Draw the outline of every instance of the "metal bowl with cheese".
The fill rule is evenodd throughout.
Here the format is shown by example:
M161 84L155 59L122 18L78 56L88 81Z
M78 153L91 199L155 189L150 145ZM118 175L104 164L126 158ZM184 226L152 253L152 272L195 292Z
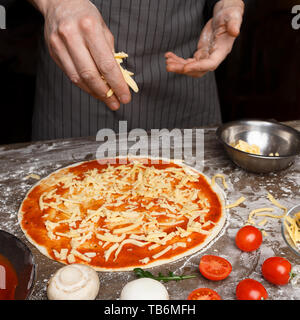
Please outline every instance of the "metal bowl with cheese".
M294 163L295 159L300 153L300 133L296 130L286 125L277 122L257 120L240 120L230 122L223 125L218 128L216 134L218 139L223 145L230 159L238 166L247 171L258 173L267 173L279 171L288 168Z

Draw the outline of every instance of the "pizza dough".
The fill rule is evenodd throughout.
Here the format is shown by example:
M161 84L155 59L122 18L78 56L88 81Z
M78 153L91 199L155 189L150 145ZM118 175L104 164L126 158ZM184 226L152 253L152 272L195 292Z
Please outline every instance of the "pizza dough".
M100 285L99 279L97 274L95 270L88 266L80 264L72 264L59 269L51 278L48 283L47 294L49 300L94 300L98 293Z
M18 216L20 225L28 240L38 248L40 252L52 259L66 264L81 263L91 266L98 271L127 271L139 267L143 268L157 266L173 261L201 250L217 236L226 221L225 199L222 191L217 185L211 186L210 180L198 171L178 161L156 162L145 163L146 158L127 158L130 163L124 164L120 163L123 158L119 158L115 164L102 164L95 160L76 164L59 170L38 182L27 194L20 208Z
M132 281L126 284L121 291L120 300L169 300L168 292L164 285L158 281L150 278L141 278Z

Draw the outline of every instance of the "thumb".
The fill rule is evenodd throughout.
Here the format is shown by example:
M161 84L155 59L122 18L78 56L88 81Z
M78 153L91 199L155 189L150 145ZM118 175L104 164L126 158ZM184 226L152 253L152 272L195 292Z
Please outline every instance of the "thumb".
M240 30L242 22L242 18L232 17L233 18L229 18L226 24L227 24L227 31L230 36L234 37L238 37L240 33Z

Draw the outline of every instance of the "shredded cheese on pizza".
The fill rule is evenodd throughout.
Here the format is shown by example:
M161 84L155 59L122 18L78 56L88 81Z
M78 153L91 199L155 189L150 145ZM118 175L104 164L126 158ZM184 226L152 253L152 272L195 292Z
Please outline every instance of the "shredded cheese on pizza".
M207 219L207 215L210 210L210 203L199 190L187 186L197 182L199 178L197 174L180 167L167 167L163 169L145 165L138 161L133 161L130 165L106 166L99 170L95 168L82 173L80 180L74 173L68 171L58 178L51 178L47 180L48 190L42 193L38 201L40 210L44 213L43 218L49 239L55 240L62 238L68 240L71 248L62 248L59 253L55 248L53 252L57 260L63 260L73 264L77 258L89 263L98 253L89 246L90 239L97 239L97 244L103 248L105 261L112 259L117 262L120 253L135 247L147 247L148 256L139 261L144 264L161 257L173 250L186 247L191 240L190 236L194 233L205 236L209 235L216 222Z

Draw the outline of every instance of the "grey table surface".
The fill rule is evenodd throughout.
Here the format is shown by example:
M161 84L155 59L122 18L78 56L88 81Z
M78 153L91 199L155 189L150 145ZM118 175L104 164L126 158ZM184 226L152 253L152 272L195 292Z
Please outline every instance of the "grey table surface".
M238 207L230 209L226 225L216 239L202 251L168 264L150 269L153 273L172 271L178 274L196 274L197 278L176 282L169 282L165 284L172 300L185 299L192 290L201 287L208 287L217 291L224 300L235 299L235 288L239 281L245 278L252 278L258 280L266 287L271 300L300 300L300 289L293 288L291 284L279 287L266 282L261 275L261 266L264 260L271 256L279 256L287 258L294 266L300 264L300 257L291 252L283 240L281 233L281 220L269 218L267 224L261 227L268 235L264 237L262 246L255 252L241 252L235 245L234 239L237 232L246 222L251 210L272 205L267 198L268 191L283 205L290 208L300 203L300 160L298 156L293 166L286 170L276 173L265 175L252 174L242 170L233 164L226 155L222 147L215 138L215 128L206 128L204 138L204 164L203 173L210 177L217 173L223 173L230 188L225 191L228 202L232 203L243 195L247 200ZM77 162L95 159L99 144L94 137L18 144L0 146L0 229L10 232L25 242L33 252L37 263L37 276L35 286L30 299L35 300L42 300L47 299L46 289L48 280L55 271L63 265L44 256L33 246L28 242L18 224L17 215L18 210L27 192L38 181L32 178L27 179L28 175L34 173L43 178L58 169ZM232 263L233 270L229 277L223 281L213 282L202 277L198 270L199 261L202 254L210 254L219 255L227 259ZM101 285L97 299L108 300L118 299L123 286L129 281L135 279L133 272L98 272ZM300 121L295 121L288 124L300 130ZM274 214L282 214L281 210L275 207Z

